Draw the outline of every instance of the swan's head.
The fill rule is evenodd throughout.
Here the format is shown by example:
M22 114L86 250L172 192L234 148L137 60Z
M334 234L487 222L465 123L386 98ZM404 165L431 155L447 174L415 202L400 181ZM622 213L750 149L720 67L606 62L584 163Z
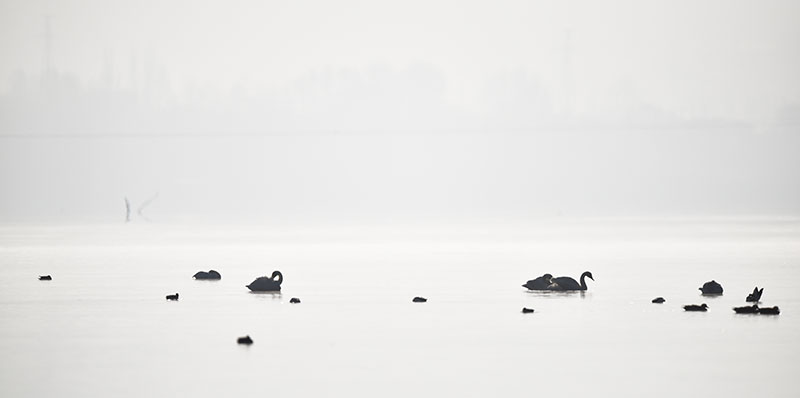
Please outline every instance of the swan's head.
M543 279L549 282L553 277L551 274L547 273L542 276Z
M593 277L591 272L588 271L584 273L585 276L594 281Z
M703 303L700 307L704 308L702 309L706 309L708 308L707 304Z

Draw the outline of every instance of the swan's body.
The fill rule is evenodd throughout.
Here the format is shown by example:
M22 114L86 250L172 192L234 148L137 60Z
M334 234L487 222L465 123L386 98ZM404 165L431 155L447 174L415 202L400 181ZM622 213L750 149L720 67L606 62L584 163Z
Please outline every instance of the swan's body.
M705 283L699 290L701 290L702 294L707 295L719 295L723 294L723 290L722 286L718 283L714 280Z
M283 278L281 271L274 271L271 277L262 276L258 278L246 286L252 291L280 291Z
M559 277L551 279L551 284L546 290L563 291L583 291L587 290L587 286L585 280L587 278L594 280L591 272L587 271L580 276L580 284L574 279L570 277Z
M220 280L221 278L221 274L214 270L211 270L207 272L203 271L197 272L193 277L194 279L199 280Z
M706 312L708 307L707 304L704 303L700 305L688 305L684 306L684 311L689 311Z
M738 314L754 314L759 313L759 307L755 304L751 306L738 307L734 307L733 310Z
M548 290L548 289L552 283L552 275L548 273L535 279L527 281L523 286L530 290Z
M746 302L759 302L764 290L763 288L759 289L756 286L751 294L747 295Z

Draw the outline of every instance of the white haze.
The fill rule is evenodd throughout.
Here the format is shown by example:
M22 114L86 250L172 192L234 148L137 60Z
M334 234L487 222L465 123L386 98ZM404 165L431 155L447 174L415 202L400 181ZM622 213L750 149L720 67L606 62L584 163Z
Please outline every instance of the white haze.
M490 219L513 220L544 216L739 215L800 215L800 199L800 5L792 1L551 1L456 2L256 1L197 2L183 1L2 1L0 11L0 221L122 221L125 196L135 208L157 194L143 214L150 220L203 220L335 222Z

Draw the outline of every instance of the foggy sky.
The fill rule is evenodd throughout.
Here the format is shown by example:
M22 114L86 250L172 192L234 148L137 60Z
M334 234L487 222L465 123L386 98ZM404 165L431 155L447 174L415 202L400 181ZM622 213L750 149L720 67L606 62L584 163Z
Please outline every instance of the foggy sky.
M0 220L116 220L124 195L140 202L160 192L149 212L161 219L229 218L292 219L516 217L542 215L713 214L800 214L800 138L800 5L792 1L551 1L408 1L404 2L310 1L272 2L108 1L0 1L0 168Z

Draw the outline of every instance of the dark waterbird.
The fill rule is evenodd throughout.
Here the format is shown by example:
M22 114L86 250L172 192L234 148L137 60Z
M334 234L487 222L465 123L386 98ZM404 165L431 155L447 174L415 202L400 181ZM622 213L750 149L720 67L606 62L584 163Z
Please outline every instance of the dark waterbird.
M664 303L665 301L666 300L662 297L658 297L654 299L653 298L652 303Z
M755 314L759 313L759 307L755 304L751 306L735 307L732 309L738 314Z
M548 290L561 291L583 291L587 290L587 286L585 280L587 278L594 280L591 272L587 271L580 276L580 284L573 278L564 276L551 279L552 284L548 288Z
M262 276L256 279L250 284L246 286L252 291L256 291L260 292L267 291L280 291L283 278L281 271L274 271L271 277Z
M533 313L534 311L534 309L529 308L525 307L522 309L522 313Z
M290 303L301 303L301 300L298 298L291 298L290 301Z
M552 283L551 281L553 277L548 273L535 279L527 281L522 287L525 287L530 290L548 290L548 288Z
M775 307L770 307L760 308L759 310L759 314L768 315L779 315L780 311L778 307L774 306Z
M241 337L238 338L237 341L238 344L244 344L249 345L253 343L253 341L248 334L247 336Z
M705 283L700 289L703 295L719 295L723 294L723 290L722 286L718 283L714 280Z
M168 300L177 301L179 299L179 295L180 294L176 293L173 295L168 295L166 296L166 300Z
M38 279L43 281L48 280L46 281L52 280L52 277L49 275L45 275L43 276L39 276L39 278Z
M764 288L758 289L757 285L753 291L753 292L748 295L746 299L746 302L759 302L761 297L763 293Z
M413 302L418 303L422 303L427 302L427 299L422 297L414 297L412 301Z
M704 302L703 304L699 305L686 305L683 307L685 311L693 311L706 312L708 307Z
M222 275L218 272L214 270L207 271L209 272L201 271L197 272L193 277L194 279L199 280L220 280Z

